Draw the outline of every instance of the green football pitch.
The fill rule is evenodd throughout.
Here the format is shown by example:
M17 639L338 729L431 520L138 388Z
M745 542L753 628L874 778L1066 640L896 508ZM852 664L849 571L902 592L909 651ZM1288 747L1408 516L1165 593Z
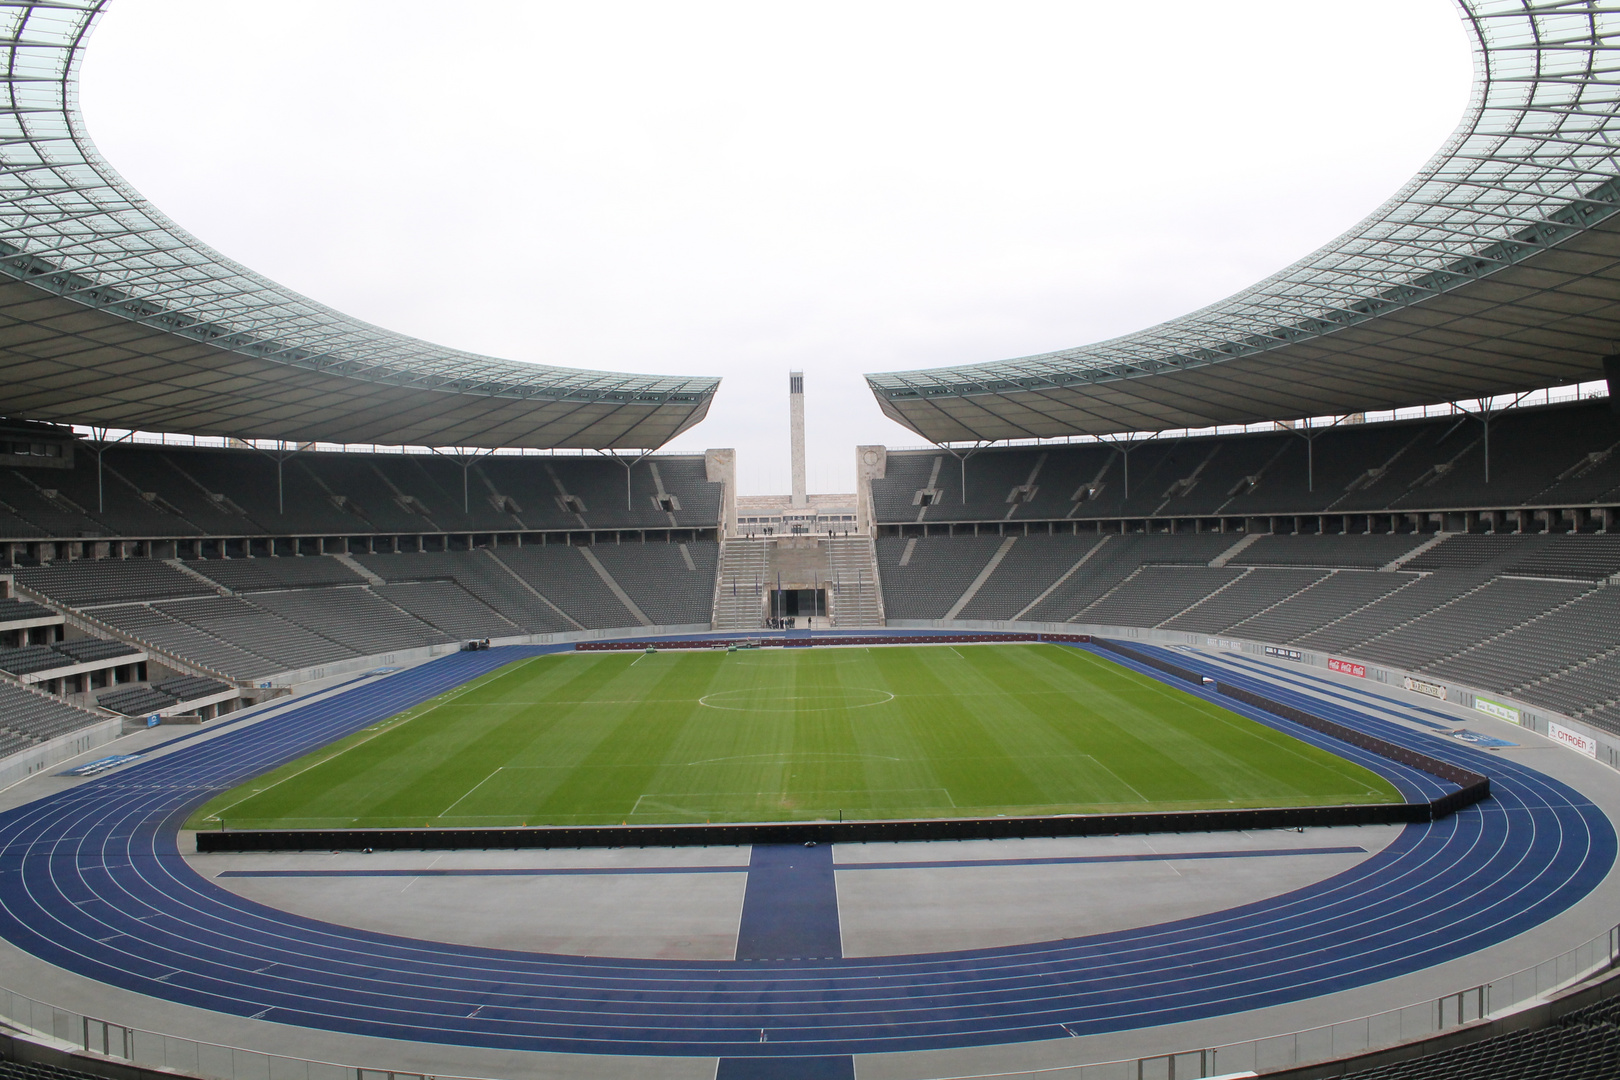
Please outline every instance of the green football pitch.
M1051 645L992 645L556 654L520 660L217 797L192 816L191 828L282 828L484 826L920 818L1399 802L1395 788L1366 769L1083 650Z

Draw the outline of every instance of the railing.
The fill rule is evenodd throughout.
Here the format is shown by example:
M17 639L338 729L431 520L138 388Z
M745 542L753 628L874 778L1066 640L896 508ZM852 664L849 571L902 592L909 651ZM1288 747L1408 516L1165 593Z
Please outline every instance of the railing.
M470 1080L446 1074L436 1075L342 1064L269 1053L179 1037L126 1026L46 1003L12 991L0 989L0 1018L24 1032L102 1058L149 1069L162 1069L222 1080Z
M1146 1057L1018 1071L1018 1076L1039 1075L1064 1080L1191 1080L1249 1072L1264 1073L1310 1065L1379 1050L1437 1035L1462 1025L1504 1014L1620 963L1620 927L1616 927L1564 953L1482 985L1367 1016L1263 1038ZM1001 1074L957 1074L935 1080L984 1080Z
M1258 1039L1144 1057L1017 1071L1016 1076L1042 1075L1067 1080L1189 1080L1252 1071L1261 1073L1317 1063L1391 1047L1507 1012L1620 963L1620 927L1616 927L1564 953L1482 985L1372 1015ZM148 1068L166 1069L222 1080L466 1080L470 1078L326 1062L189 1039L121 1025L0 988L0 1019L27 1032L103 1058ZM1007 1073L955 1074L935 1080L982 1080Z

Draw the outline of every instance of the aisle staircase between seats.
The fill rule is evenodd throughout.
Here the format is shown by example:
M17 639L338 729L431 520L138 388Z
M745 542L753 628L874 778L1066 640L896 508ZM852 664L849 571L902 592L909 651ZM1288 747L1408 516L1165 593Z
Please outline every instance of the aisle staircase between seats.
M869 536L829 538L821 542L827 547L829 568L834 585L830 598L830 612L835 628L885 626L885 619L874 542Z
M768 559L768 541L761 539L739 538L723 540L720 553L713 610L713 628L717 630L759 629L763 626L764 606L761 590L767 577Z

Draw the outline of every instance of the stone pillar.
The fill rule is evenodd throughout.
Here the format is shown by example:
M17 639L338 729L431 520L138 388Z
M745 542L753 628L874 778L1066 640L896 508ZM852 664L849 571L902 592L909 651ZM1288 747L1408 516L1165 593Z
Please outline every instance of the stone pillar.
M857 445L856 450L856 476L857 520L856 531L863 535L876 535L875 512L872 501L871 480L885 478L887 450L883 445Z
M790 372L790 409L792 488L792 506L802 507L807 505L807 494L805 468L805 430L803 384L803 371Z
M708 483L722 484L720 533L722 537L737 536L736 481L736 450L731 448L710 448L705 451L705 478Z

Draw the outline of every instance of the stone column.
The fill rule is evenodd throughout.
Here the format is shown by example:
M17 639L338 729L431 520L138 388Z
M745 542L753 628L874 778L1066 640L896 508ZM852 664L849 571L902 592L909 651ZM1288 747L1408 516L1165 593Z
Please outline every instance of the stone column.
M790 408L792 487L792 506L802 507L807 505L807 495L805 469L805 431L803 385L803 371L790 372Z

